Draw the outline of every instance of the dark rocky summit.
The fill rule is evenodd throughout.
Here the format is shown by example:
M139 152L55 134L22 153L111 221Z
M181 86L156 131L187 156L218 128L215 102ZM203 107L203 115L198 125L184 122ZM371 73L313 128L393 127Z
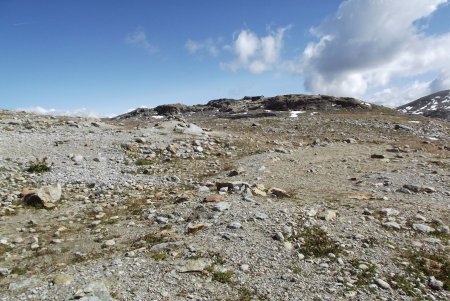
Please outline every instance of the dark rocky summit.
M450 121L450 90L445 90L425 96L407 104L401 106L397 108L400 112L417 115L422 115L428 117L445 119Z
M239 118L245 118L266 117L275 116L275 114L267 111L294 111L299 110L306 111L310 110L321 111L329 111L346 109L357 110L367 110L380 109L382 107L349 97L337 97L325 95L290 94L271 97L257 96L246 96L241 99L233 99L225 98L210 100L204 105L196 105L190 106L178 103L174 104L161 105L152 109L140 108L122 115L115 117L115 119L146 119L156 115L162 115L166 116L175 115L182 113L192 113L201 112L205 113L218 112L217 117L234 119Z

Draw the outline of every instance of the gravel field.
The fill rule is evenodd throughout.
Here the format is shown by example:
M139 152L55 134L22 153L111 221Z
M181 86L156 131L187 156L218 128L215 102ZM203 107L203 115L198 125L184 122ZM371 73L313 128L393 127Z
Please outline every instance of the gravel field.
M37 115L0 110L0 300L386 300L450 300L450 123L417 116L409 116L361 105L355 110L306 109L297 114L281 111L259 111L250 109L226 112L215 103L215 109L157 115L147 112L124 115L115 119L94 119Z

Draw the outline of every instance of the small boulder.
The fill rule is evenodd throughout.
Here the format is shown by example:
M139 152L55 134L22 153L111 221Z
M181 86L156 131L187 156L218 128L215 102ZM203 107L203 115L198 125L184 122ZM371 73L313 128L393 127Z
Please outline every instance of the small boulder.
M289 193L282 189L274 187L273 187L269 189L269 193L275 196L280 198L287 197L291 197Z
M77 162L75 163L79 163L83 161L84 159L85 158L81 155L78 154L71 156L72 161Z
M412 192L417 193L421 191L421 188L419 186L410 184L406 184L402 186L404 187L402 188L405 188L411 191Z
M326 221L330 221L336 219L337 214L336 210L328 210L324 212L320 217L322 219Z
M224 197L221 195L215 194L213 195L209 195L204 198L204 202L208 202L209 203L214 202L218 202L223 201Z
M412 227L415 230L424 233L430 233L435 231L435 229L427 225L423 224L413 224Z
M182 273L197 272L203 272L203 271L207 266L211 264L211 260L203 258L198 258L200 259L190 260L188 261L184 264L178 269L178 272Z
M59 183L54 185L49 185L43 186L35 191L28 194L24 196L24 202L28 205L34 206L34 207L50 209L54 208L56 205L55 203L60 200L62 192L61 186Z
M431 289L436 290L442 290L444 285L442 281L438 280L433 276L432 275L429 279L428 284L429 285Z
M214 211L218 211L221 212L229 209L230 207L230 203L226 202L218 202L220 203L216 203L213 208Z
M70 275L64 274L58 274L60 275L56 275L53 279L52 282L57 285L67 285L71 283L74 279L74 277Z
M375 278L375 283L380 287L384 289L389 289L391 288L389 284L390 283L388 283L385 281L379 278L377 278L376 280Z

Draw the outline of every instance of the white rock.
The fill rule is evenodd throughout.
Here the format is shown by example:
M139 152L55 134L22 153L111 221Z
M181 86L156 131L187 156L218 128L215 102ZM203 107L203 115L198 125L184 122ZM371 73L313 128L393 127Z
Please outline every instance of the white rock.
M178 270L180 273L193 272L202 272L211 262L212 261L202 258L194 260L190 260L181 266Z
M72 161L79 163L83 161L84 159L82 155L76 154L78 155L74 155L72 158Z
M375 279L376 284L380 287L384 289L389 289L391 288L389 284L385 281L379 278Z
M430 233L435 231L435 229L427 225L423 224L413 224L412 227L415 230L424 233Z
M318 211L316 210L318 209L312 208L306 211L306 215L309 217L313 217L316 216Z
M439 280L438 280L433 276L432 275L429 279L428 283L431 289L432 288L434 290L441 290L443 287L443 282Z
M4 268L0 267L0 276L4 276L5 277L9 275L10 274L10 270L8 268Z
M284 244L284 248L289 251L293 250L293 248L294 248L292 243L288 241L285 241Z
M42 200L45 202L49 202L53 203L59 201L61 197L62 193L62 189L60 184L59 183L54 185L49 185L43 186L36 191L36 195Z
M391 228L399 230L401 229L401 225L396 222L390 221L392 222L386 222L382 224L384 226L388 228Z
M382 208L380 211L380 213L386 216L395 216L399 215L399 211L391 208Z
M104 241L103 246L108 247L114 246L115 245L115 241L112 239L110 240L108 240Z
M239 229L243 226L238 222L232 222L228 224L228 228L235 229Z
M330 221L335 219L337 215L337 212L334 210L327 210L327 211L323 213L320 217L322 219L326 221Z
M229 209L230 207L230 203L226 202L218 202L220 203L216 203L213 208L214 211L218 211L221 212Z
M264 220L268 218L268 215L264 213L259 212L255 214L255 218L260 220Z

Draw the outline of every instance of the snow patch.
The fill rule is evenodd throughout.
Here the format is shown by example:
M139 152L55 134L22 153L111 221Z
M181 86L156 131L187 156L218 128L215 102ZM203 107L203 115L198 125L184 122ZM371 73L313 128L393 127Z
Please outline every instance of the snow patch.
M302 114L306 112L304 111L290 111L290 116L291 118L295 118L298 117L299 114Z

